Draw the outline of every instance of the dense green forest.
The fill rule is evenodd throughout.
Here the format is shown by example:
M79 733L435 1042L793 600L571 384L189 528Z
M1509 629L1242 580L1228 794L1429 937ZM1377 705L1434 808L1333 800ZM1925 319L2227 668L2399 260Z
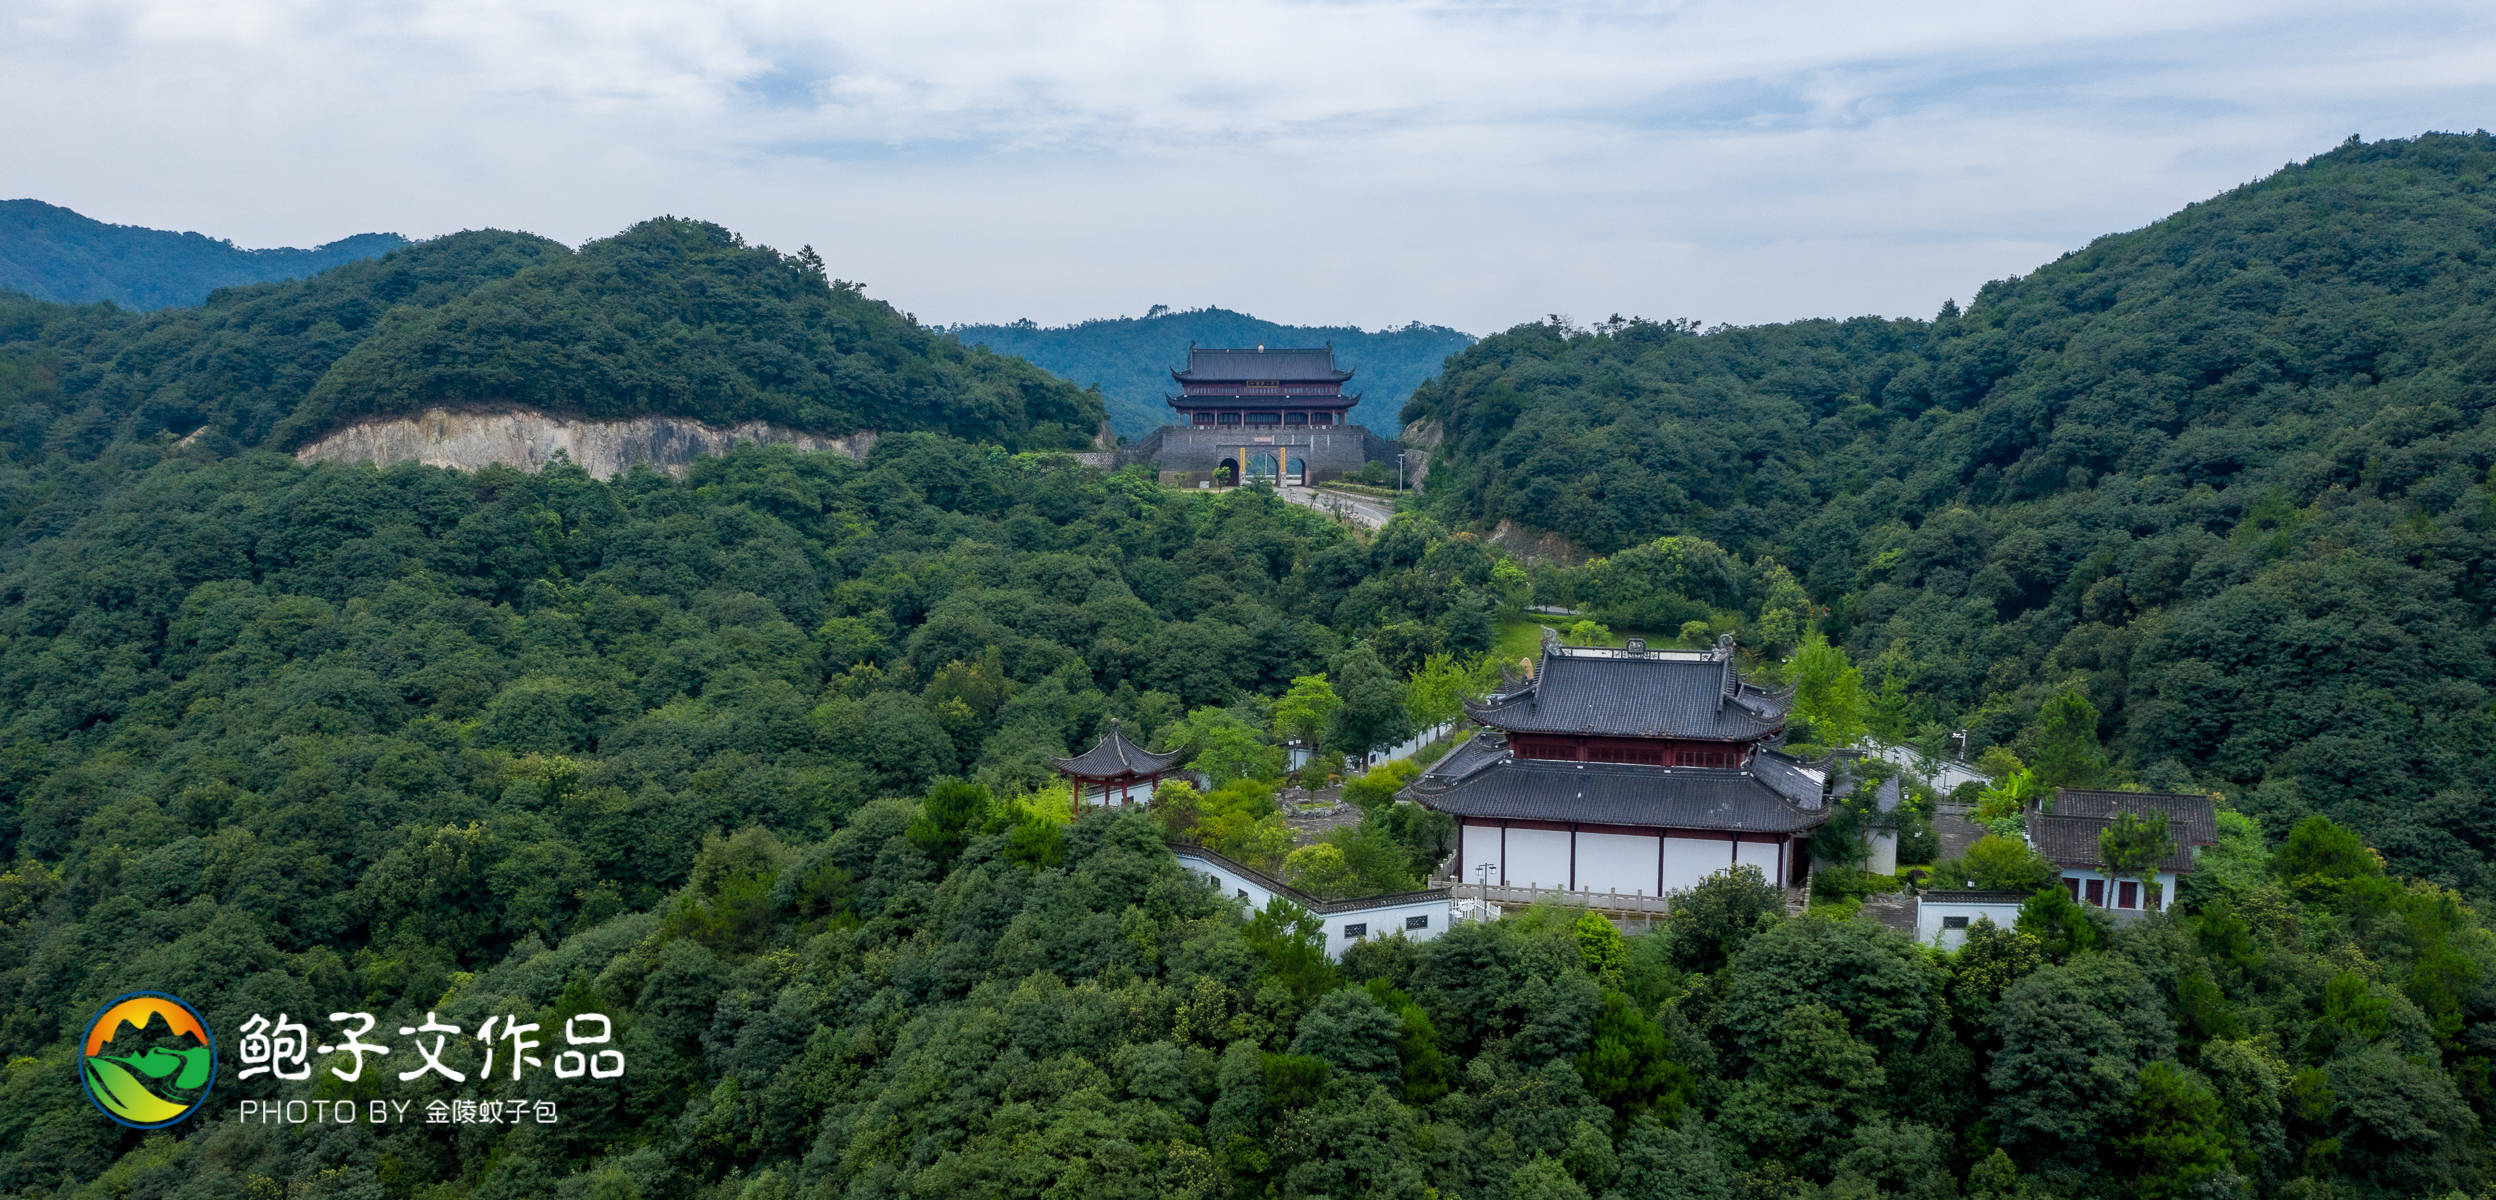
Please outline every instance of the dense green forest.
M1043 327L1029 320L1002 325L956 325L951 330L968 343L1024 358L1056 374L1102 391L1114 431L1132 439L1170 422L1165 397L1173 390L1167 372L1185 366L1187 347L1304 346L1332 345L1339 365L1357 372L1347 389L1364 396L1351 412L1351 420L1392 438L1400 428L1395 416L1415 387L1437 373L1444 359L1471 344L1473 337L1447 327L1416 323L1369 332L1354 326L1286 326L1216 307L1177 311L1157 306L1145 316L1094 319L1067 326Z
M1525 325L1479 342L1415 396L1405 414L1445 430L1429 481L1431 510L1458 524L1515 522L1607 555L1677 533L1789 570L1870 680L1930 701L1922 720L1971 730L1975 748L2013 738L2052 696L2076 689L2093 707L2123 778L2224 791L2276 833L2312 812L2358 827L2399 866L2486 897L2496 893L2496 783L2489 622L2496 599L2496 164L2496 140L2484 134L2350 145L1982 291L1932 320L1855 319L1701 331L1686 324L1617 320L1588 329ZM1566 573L1545 573L1559 603L1576 598Z
M302 278L344 263L377 256L407 244L406 239L391 233L363 233L309 249L283 248L249 250L197 233L180 233L100 222L62 207L30 199L0 201L0 289L73 305L106 301L133 310L201 304L217 288Z
M2234 815L2177 913L2117 931L2047 892L2014 929L1935 956L1868 922L1784 914L1784 897L1752 878L1723 877L1647 936L1555 909L1365 946L1330 966L1311 921L1239 911L1174 866L1152 818L1108 813L1062 825L1041 758L1086 744L1113 714L1144 738L1216 749L1325 681L1349 709L1392 654L1429 657L1485 647L1502 564L1481 542L1410 517L1369 539L1254 489L1213 497L924 434L890 437L865 461L751 448L674 478L298 465L283 456L125 446L80 469L126 471L101 505L26 513L0 578L6 825L1 830L0 1192L29 1196L661 1197L940 1196L1934 1197L2467 1195L2487 1184L2496 943L2451 892L2389 876L2354 836L2317 817L2276 848ZM168 1133L129 1132L93 1113L74 1082L72 1037L100 999L138 987L172 991L231 1025L250 1013L432 1012L468 1031L505 1012L554 1028L583 1011L613 1017L629 1069L621 1080L229 1082L221 1098L552 1098L557 1124L287 1126L207 1114ZM2041 865L1994 854L1973 868L1990 885ZM1261 796L1252 753L1214 795Z
M1086 470L1065 454L1100 418L1099 396L923 328L794 258L671 219L577 250L517 234L465 234L171 313L4 303L0 308L0 1195L169 1198L1429 1197L1439 1200L1998 1200L2099 1197L2481 1197L2496 1185L2496 941L2476 906L2486 882L2469 777L2417 791L2421 771L2467 772L2488 744L2468 549L2486 528L2485 462L2401 456L2388 429L2326 501L2296 495L2143 560L2163 491L2067 476L2043 492L1949 492L1955 524L1918 518L1888 439L1962 410L1843 411L1776 441L1787 468L1727 473L1760 492L1640 513L1616 538L1548 519L1606 557L1529 572L1462 525L1503 515L1495 447L1587 431L1586 396L1610 395L1655 454L1738 454L1758 430L1694 414L1795 402L1714 371L1820 361L1791 347L1720 361L1745 331L1523 328L1487 341L1415 404L1450 431L1430 505L1365 534L1256 488L1214 494ZM1743 637L1751 672L1795 686L1798 740L1930 736L1962 713L2043 781L2219 787L2221 834L2173 909L2118 929L2053 888L1946 954L1853 916L1859 843L1829 837L1831 887L1803 914L1754 876L1718 876L1650 933L1547 907L1325 958L1314 923L1284 907L1249 914L1178 869L1162 841L1184 836L1334 895L1406 886L1444 853L1445 824L1391 798L1409 763L1347 781L1359 822L1295 849L1278 803L1286 735L1353 750L1391 740L1489 683L1532 595L1585 606L1584 636ZM233 1053L245 1017L288 1013L331 1041L353 1011L399 1025L612 1017L622 1078L415 1079L409 1038L356 1080L220 1077L209 1110L158 1133L106 1121L78 1086L81 1024L110 996L166 990L202 1009ZM752 446L671 476L299 464L282 451L339 420L430 403L493 402L889 430L865 460ZM1071 818L1045 759L1085 747L1112 721L1210 776L1151 809ZM2104 676L2130 661L2199 673L2285 715L2220 760L2194 709L2168 731ZM241 1100L551 1100L555 1124L281 1124L241 1120ZM1999 835L1931 868L1941 884L2036 889L2045 865ZM2398 146L2337 167L2461 177ZM2404 755L2399 791L2318 763ZM2079 585L2032 574L2073 550L2099 565ZM1696 381L1650 391L1630 344ZM2005 288L1951 321L1973 338ZM1507 433L1463 423L1508 396ZM2015 611L1992 568L2039 597ZM2181 619L2244 589L2238 611ZM2451 505L2419 499L2458 471Z
M201 307L140 314L0 299L0 388L9 398L6 433L18 455L93 455L112 442L197 433L220 449L291 447L347 421L432 407L527 407L563 415L613 418L661 413L718 422L765 420L816 433L929 429L1023 447L1083 446L1101 421L1100 399L1022 362L967 347L826 275L811 250L784 256L710 224L666 217L572 250L543 237L490 231L449 235L299 281L222 290Z

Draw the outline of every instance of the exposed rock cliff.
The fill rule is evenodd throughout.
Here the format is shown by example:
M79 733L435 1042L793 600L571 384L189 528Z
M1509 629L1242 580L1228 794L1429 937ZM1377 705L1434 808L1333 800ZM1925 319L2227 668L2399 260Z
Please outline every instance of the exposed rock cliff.
M722 428L683 418L647 417L622 420L571 420L532 411L475 412L429 409L414 417L366 421L333 432L296 451L302 462L369 462L383 466L408 462L469 470L495 463L535 472L561 452L591 475L604 479L642 462L672 474L682 475L694 459L748 443L782 444L862 458L875 444L879 435L871 430L839 438L809 434L756 421Z

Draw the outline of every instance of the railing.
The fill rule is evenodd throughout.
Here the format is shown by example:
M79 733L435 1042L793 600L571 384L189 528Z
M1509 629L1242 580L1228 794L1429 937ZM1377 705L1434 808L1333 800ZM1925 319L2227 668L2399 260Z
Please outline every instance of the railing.
M1549 899L1564 906L1587 908L1610 914L1634 914L1652 918L1671 912L1676 896L1544 887L1529 885L1488 884L1433 875L1430 881L1432 888L1448 887L1452 899L1502 905L1529 905ZM1781 889L1788 914L1799 914L1808 904L1808 888L1790 887Z
M1453 898L1502 905L1514 904L1529 905L1548 899L1566 906L1590 908L1607 912L1661 915L1671 910L1671 897L1647 894L1537 887L1530 885L1488 884L1458 880L1433 879L1433 886L1450 886Z

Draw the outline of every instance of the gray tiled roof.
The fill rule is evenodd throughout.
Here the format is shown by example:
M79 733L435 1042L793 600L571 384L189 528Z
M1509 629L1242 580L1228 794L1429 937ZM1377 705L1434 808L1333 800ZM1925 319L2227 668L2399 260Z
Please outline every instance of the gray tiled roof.
M1051 764L1061 772L1085 778L1102 779L1130 775L1153 775L1172 769L1185 755L1184 751L1157 753L1146 750L1126 738L1114 720L1110 731L1092 748L1072 758L1050 758Z
M2029 842L2039 855L2060 867L2102 868L2099 835L2111 826L2117 813L2129 812L2144 817L2166 814L2173 851L2158 865L2162 871L2190 872L2194 865L2194 847L2216 842L2214 802L2208 797L2194 794L2086 791L2058 788L2050 813L2031 809L2026 818Z
M2130 811L2145 817L2162 812L2168 816L2170 833L2181 845L2208 845L2216 843L2215 803L2207 794L2105 791L2057 788L2051 814L2057 816L2111 820L2117 812Z
M1522 689L1467 708L1480 723L1515 732L1605 735L1735 741L1760 739L1782 728L1791 698L1740 682L1731 661L1688 657L1593 656L1546 650L1533 680Z
M1188 367L1172 374L1185 382L1216 382L1253 379L1285 381L1339 381L1350 378L1353 372L1336 369L1330 347L1312 348L1245 348L1235 349L1191 348Z
M1828 819L1828 810L1811 811L1798 806L1752 771L1735 769L1680 768L1504 758L1485 763L1469 759L1446 772L1447 761L1409 786L1404 794L1428 808L1465 816L1788 834L1815 827Z
M1825 799L1824 781L1826 768L1810 768L1796 758L1771 750L1762 750L1751 759L1751 769L1769 787L1793 803L1806 807L1818 807Z

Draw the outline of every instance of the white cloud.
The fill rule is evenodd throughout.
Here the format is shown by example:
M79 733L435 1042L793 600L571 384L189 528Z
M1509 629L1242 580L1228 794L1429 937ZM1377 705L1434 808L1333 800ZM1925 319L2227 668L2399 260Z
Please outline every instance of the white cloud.
M104 219L211 231L250 244L300 244L376 227L422 235L491 224L579 241L661 212L710 217L771 245L817 244L839 272L931 320L1072 319L1172 304L1221 303L1285 320L1444 321L1483 331L1554 310L1592 317L1615 311L1742 321L1870 311L1918 315L2110 230L2132 227L2361 131L2375 137L2481 125L2496 93L2496 17L2461 4L2378 7L2356 20L2326 5L2116 3L2039 5L1271 3L886 4L417 1L354 7L264 0L19 1L0 12L0 100L21 115L0 158L0 192L62 202Z

